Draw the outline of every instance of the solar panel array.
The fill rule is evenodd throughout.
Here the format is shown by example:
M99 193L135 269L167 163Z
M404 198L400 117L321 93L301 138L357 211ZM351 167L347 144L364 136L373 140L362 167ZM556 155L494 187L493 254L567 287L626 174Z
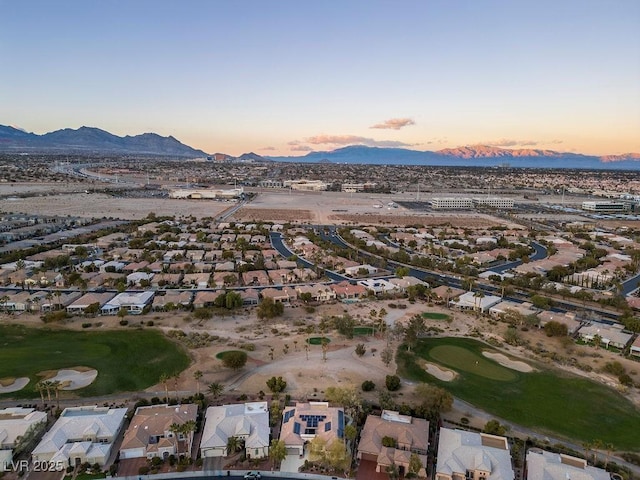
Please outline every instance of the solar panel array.
M286 411L284 414L283 423L287 423L289 420L295 416L295 409L291 409L293 410Z
M344 436L344 413L342 410L338 410L338 429L337 434L339 438L343 438Z

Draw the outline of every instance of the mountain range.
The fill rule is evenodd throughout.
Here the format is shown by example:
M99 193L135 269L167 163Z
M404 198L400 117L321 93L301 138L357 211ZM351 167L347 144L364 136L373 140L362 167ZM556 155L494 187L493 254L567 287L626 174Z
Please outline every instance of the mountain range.
M65 129L39 135L8 126L0 126L0 152L27 153L92 153L130 155L150 155L199 158L209 157L214 161L249 161L253 162L270 161L318 163L320 162L362 164L457 166L474 166L489 167L504 166L530 168L620 169L631 170L640 170L640 154L632 153L622 155L594 156L549 150L529 149L505 149L491 146L477 145L445 149L437 151L421 151L402 148L388 148L353 145L329 151L311 152L303 156L272 156L266 157L250 152L237 157L222 153L210 155L180 142L172 136L163 137L154 133L120 137L98 128L84 127L77 129Z
M622 155L594 156L549 150L529 149L504 149L496 147L481 145L467 146L436 151L420 151L401 148L387 148L356 145L329 151L311 152L301 157L268 157L272 160L277 161L318 163L319 162L404 165L463 166L474 166L489 167L506 166L524 168L556 168L640 170L640 154L631 153Z
M206 153L183 144L173 137L163 137L154 133L145 133L140 135L120 137L98 128L84 127L77 129L63 129L41 135L27 132L13 127L0 125L0 152L41 153L89 153L154 155L188 157L205 157Z

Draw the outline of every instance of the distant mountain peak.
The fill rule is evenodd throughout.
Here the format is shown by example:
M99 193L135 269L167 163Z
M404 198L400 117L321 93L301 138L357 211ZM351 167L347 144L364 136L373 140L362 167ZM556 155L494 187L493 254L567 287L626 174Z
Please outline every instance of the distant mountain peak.
M0 125L0 151L16 151L23 152L27 151L48 152L83 152L117 154L166 155L184 157L205 157L206 153L188 146L180 142L172 136L163 137L155 133L144 133L140 135L120 137L96 127L82 126L77 129L67 128L40 135L29 133L10 127Z

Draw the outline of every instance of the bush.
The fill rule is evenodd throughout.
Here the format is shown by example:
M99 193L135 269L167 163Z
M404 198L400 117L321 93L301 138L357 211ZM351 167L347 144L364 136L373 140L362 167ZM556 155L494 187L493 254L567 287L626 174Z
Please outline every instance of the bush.
M374 382L370 380L367 380L363 382L361 386L361 389L366 392L371 391L375 389L375 384Z
M401 385L401 381L398 375L387 375L385 381L385 383L387 390L392 391L396 391L400 389Z
M127 326L129 324L128 320L123 319L119 321L119 324L122 326Z
M91 323L85 322L86 323L82 323L82 328L89 328L93 325Z
M139 467L138 472L139 475L146 475L148 474L150 470L149 466L144 465L144 466Z

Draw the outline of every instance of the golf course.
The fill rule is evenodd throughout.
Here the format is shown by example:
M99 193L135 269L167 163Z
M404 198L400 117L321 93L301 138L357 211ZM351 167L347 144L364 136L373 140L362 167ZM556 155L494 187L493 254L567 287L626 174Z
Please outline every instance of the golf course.
M22 390L2 395L2 397L23 398L36 398L40 396L34 386L43 378L43 373L80 366L95 369L98 373L94 382L84 388L75 391L75 395L86 396L108 395L119 392L133 392L142 390L157 383L163 374L171 375L182 371L188 367L191 359L183 349L169 340L160 331L139 329L104 331L79 331L60 329L38 329L15 325L1 325L0 330L0 379L27 377L30 382Z
M640 429L640 411L617 391L587 379L536 365L534 370L526 373L503 365L487 357L482 353L499 353L493 347L472 339L462 338L432 338L421 340L410 352L404 344L397 353L398 373L408 379L436 384L450 391L453 395L474 405L496 416L520 425L580 442L598 440L612 444L619 450L639 450L638 435ZM423 363L427 361L458 373L455 379L449 382L438 379L426 372Z

